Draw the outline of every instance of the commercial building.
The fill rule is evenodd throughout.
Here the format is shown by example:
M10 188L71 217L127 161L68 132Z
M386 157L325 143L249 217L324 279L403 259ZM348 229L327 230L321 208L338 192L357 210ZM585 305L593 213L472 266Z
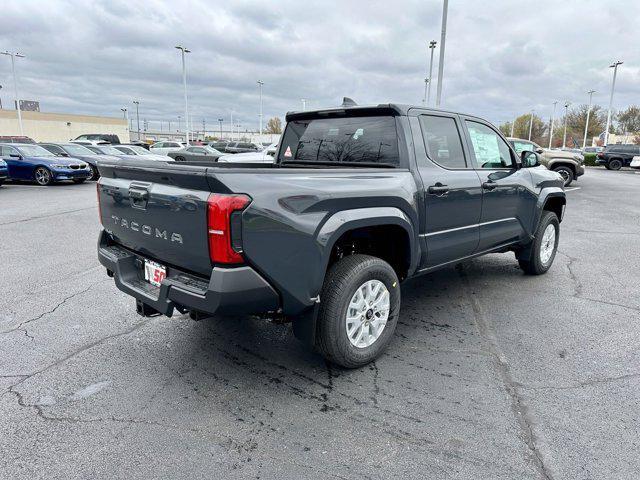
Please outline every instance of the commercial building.
M24 135L30 137L39 142L67 141L80 135L96 133L103 134L116 134L124 144L130 140L127 120L120 118L59 113L49 113L34 111L21 111ZM0 113L0 135L21 135L17 112L16 110L8 110L2 109Z

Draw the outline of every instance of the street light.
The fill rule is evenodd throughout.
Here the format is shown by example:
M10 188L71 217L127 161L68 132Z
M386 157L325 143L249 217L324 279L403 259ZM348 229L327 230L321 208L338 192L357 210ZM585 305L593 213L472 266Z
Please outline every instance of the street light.
M532 108L530 116L530 124L528 140L531 141L532 131L533 119L534 111Z
M223 118L219 118L218 120L220 127L220 140L222 140L222 130Z
M428 78L425 78L425 95L423 101L424 106L428 106L430 99L430 95L432 80L432 73L434 52L437 42L433 40L429 42L430 56L430 60L429 73Z
M306 99L302 98L301 100L302 104L302 110L305 111L306 111Z
M181 51L182 63L183 84L184 90L185 111L185 115L186 129L185 129L186 143L187 147L189 144L189 122L188 109L187 90L186 77L185 54L192 52L186 48L182 46L176 46L175 48Z
M181 117L182 116L178 115L178 126L177 131L179 134L181 127Z
M0 54L7 55L11 57L12 70L14 85L15 97L16 105L18 116L20 131L21 135L24 136L23 123L22 124L21 110L20 106L19 99L16 75L15 70L15 57L21 58L25 58L25 56L19 53L12 53L8 51L0 52Z
M0 97L0 109L2 109L2 102ZM2 89L2 85L0 85L0 90Z
M553 132L555 116L556 109L558 101L554 101L553 104L553 110L550 124L549 141L549 147L547 148L551 149L552 145Z
M511 123L510 137L512 138L514 137L514 133L515 121L517 119L513 119L513 121Z
M587 137L590 114L592 103L592 96L594 92L595 94L595 90L591 90L587 92L589 95L589 102L586 120L585 126L585 130L583 142L583 151L586 146Z
M259 119L260 123L259 130L260 135L262 135L263 117L263 113L262 94L262 90L264 83L263 81L259 80L257 82L258 86L259 84L260 98L260 108Z
M563 143L562 148L564 149L566 146L567 123L568 107L570 106L570 102L566 101L564 105L565 109L564 122L564 126Z
M445 48L446 30L447 17L448 5L448 0L444 0L443 3L442 26L440 46L440 50L438 72L438 82L436 102L436 107L439 108L441 103L442 90L442 86L444 63Z
M613 80L612 83L610 98L610 101L607 118L604 143L605 147L608 143L608 139L611 122L612 109L614 92L615 84L617 73L617 69L619 65L624 63L620 61L617 61L608 67L614 68Z
M140 140L140 127L139 108L139 101L135 100L133 102L136 106L137 127L137 139Z

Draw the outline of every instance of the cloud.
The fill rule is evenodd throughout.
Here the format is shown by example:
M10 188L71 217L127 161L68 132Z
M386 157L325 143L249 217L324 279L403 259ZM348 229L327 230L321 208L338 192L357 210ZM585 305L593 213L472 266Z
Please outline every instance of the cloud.
M212 127L220 117L228 120L231 112L245 128L258 127L258 79L264 81L264 111L267 118L301 108L302 97L310 108L338 105L345 94L360 103L421 103L430 39L440 41L441 1L303 1L286 0L229 2L197 0L174 2L157 0L134 2L121 0L87 1L4 0L0 45L28 56L16 62L22 98L40 100L42 110L119 116L121 106L133 110L132 100L139 99L141 118L177 122L178 115L183 115L180 56L174 45L183 43L193 51L187 57L189 100L194 122L199 125L204 117ZM549 116L553 100L586 103L588 90L595 89L594 102L607 106L611 79L610 63L617 58L625 61L619 72L615 103L619 108L640 101L640 33L633 23L640 17L640 3L630 0L608 3L594 1L480 2L450 1L443 86L445 108L480 115L498 123L534 108L543 118ZM12 86L9 58L0 57L0 94L9 105Z

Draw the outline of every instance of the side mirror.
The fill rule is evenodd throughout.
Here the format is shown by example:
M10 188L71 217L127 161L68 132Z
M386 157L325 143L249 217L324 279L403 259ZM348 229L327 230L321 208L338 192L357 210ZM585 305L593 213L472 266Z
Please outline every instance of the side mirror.
M22 159L22 156L20 154L14 153L10 153L9 157L18 159Z
M545 153L543 152L545 151L541 148L537 148L539 149L536 149L536 153L541 154Z
M534 167L540 165L539 154L535 152L529 151L521 151L521 162L523 168L529 168Z

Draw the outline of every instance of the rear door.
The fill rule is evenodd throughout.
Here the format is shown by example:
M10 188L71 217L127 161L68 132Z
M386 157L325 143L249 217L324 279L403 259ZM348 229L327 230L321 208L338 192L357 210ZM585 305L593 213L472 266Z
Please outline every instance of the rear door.
M482 195L479 177L473 168L464 147L459 116L437 113L418 115L420 133L419 138L415 138L417 167L424 186L424 231L420 233L426 244L427 256L422 263L422 268L429 268L457 260L473 254L478 246L479 238L478 224L480 220Z
M489 124L474 118L464 118L464 129L473 164L482 184L482 211L479 228L480 240L477 251L483 251L519 241L525 237L530 229L536 197L533 191L531 175L528 169L519 168L515 153L501 134Z

